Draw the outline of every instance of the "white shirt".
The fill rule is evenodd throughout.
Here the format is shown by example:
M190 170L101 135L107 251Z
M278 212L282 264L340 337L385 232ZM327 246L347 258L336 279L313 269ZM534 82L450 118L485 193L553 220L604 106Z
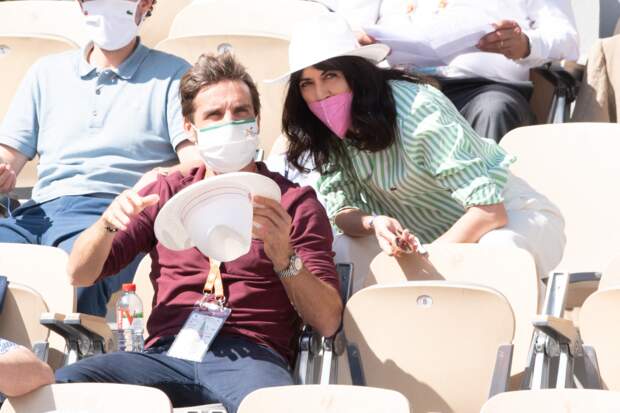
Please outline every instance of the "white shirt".
M512 82L529 80L529 69L548 61L561 60L577 60L579 53L578 37L570 0L445 0L447 7L458 2L459 4L470 3L472 7L483 8L486 13L497 20L516 20L530 40L530 55L526 58L514 61L496 53L472 52L457 55L448 60L447 65L436 68L436 73L443 76L456 78L483 77L498 81ZM407 6L412 3L416 5L414 13L435 13L439 8L439 0L326 0L331 8L340 13L347 19L354 30L375 24L384 25L392 25L410 17L407 13Z

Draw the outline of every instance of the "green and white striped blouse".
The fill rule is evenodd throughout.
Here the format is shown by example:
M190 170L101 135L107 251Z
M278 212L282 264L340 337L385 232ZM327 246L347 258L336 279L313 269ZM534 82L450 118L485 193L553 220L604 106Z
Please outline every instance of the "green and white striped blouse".
M476 205L488 205L503 202L502 191L507 182L508 167L515 159L500 148L494 141L479 137L447 98L432 86L416 84L404 81L391 81L391 85L396 106L398 124L400 133L395 143L387 149L377 152L360 151L343 140L349 159L333 159L339 165L335 172L322 176L318 182L318 189L325 199L328 214L333 219L340 210L351 208L356 208L366 212L394 217L405 227L410 229L425 243L431 242L448 230L464 213L466 208Z

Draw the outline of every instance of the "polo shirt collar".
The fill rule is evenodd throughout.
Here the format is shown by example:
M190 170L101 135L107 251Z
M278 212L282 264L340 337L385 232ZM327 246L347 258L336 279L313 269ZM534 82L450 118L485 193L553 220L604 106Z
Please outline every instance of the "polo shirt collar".
M127 59L125 59L117 69L112 69L113 72L119 77L125 80L130 80L134 75L143 61L147 56L150 50L142 44L139 36L137 39L137 46ZM92 72L97 70L97 68L89 63L87 57L94 47L94 43L91 41L82 48L78 68L78 72L80 77L84 78L90 75Z

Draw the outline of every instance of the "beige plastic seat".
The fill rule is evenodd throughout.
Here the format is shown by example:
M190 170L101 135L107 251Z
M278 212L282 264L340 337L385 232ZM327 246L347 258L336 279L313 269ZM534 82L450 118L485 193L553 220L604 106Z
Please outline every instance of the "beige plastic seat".
M258 412L285 413L293 412L300 413L374 413L379 412L402 413L408 413L410 409L407 399L401 394L396 391L369 387L337 385L297 385L293 386L270 387L257 390L246 396L238 409L238 413L254 413Z
M153 47L167 37L173 21L180 11L192 2L192 0L158 0L154 8L152 15L144 20L140 28L140 36L142 43L149 47Z
M260 144L267 157L273 143L280 133L285 84L265 85L262 80L274 78L288 71L288 40L277 37L246 35L205 35L189 37L170 38L163 41L157 45L157 49L179 56L193 63L203 53L211 52L217 55L218 51L231 49L239 60L247 69L256 83L261 99Z
M9 399L2 406L0 413L49 413L53 412L92 413L144 412L155 413L168 413L172 412L170 400L163 391L150 387L104 383L72 383L68 384L55 384L43 387L26 395Z
M556 269L573 272L590 271L603 271L615 256L620 242L620 217L616 207L620 201L620 192L615 190L620 172L620 163L615 155L620 151L620 125L605 123L567 123L562 124L522 127L509 132L499 144L518 159L511 168L514 174L524 179L535 189L546 196L559 207L565 219L567 242L563 257ZM569 290L567 309L577 306L596 289L596 283L578 283Z
M602 381L606 389L620 391L620 331L618 327L620 323L620 285L597 291L586 299L579 313L579 321L581 336L585 345L591 345L595 349Z
M620 401L620 393L601 390L571 389L547 389L543 390L533 390L509 392L499 394L490 399L482 408L481 413L587 413L615 413L619 411Z
M64 37L79 45L85 45L89 40L85 30L80 7L76 1L36 0L28 1L8 1L0 2L0 34L8 33L30 35L50 35Z
M0 314L0 337L21 345L30 349L37 343L41 343L47 341L49 336L49 330L40 324L39 320L41 313L49 311L48 307L41 295L33 289L24 285L14 282L10 282L4 301L2 311Z
M439 412L462 413L479 411L489 394L498 348L513 341L514 319L510 305L500 293L490 288L472 284L437 281L422 281L370 286L354 294L345 307L343 322L349 357L359 354L366 385L392 389L404 394L410 402L412 412Z
M351 237L343 234L339 234L334 237L333 248L335 255L335 261L341 263L353 263L352 290L353 294L365 286L375 284L369 283L367 279L369 275L371 262L381 251L378 241L374 235L365 237Z
M169 38L213 34L258 34L279 36L289 38L294 27L301 21L328 12L327 8L320 3L298 0L263 0L259 1L245 0L196 0L179 12L176 16L170 28Z
M383 253L376 256L372 262L366 285L396 283L394 282L429 280L445 280L455 282L469 282L487 286L495 289L505 296L511 306L515 316L515 324L514 351L512 367L512 374L520 373L525 366L533 330L531 318L538 313L539 293L539 285L534 261L530 254L522 249L488 245L439 243L427 245L428 256L424 257L417 254L406 255L398 259Z

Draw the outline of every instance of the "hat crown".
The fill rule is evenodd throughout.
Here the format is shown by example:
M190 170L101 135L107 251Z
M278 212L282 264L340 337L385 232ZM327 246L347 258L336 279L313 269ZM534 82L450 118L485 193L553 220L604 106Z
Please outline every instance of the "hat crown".
M289 48L289 66L292 71L297 71L334 57L344 55L360 47L351 28L345 19L335 13L328 13L306 21L293 32Z

